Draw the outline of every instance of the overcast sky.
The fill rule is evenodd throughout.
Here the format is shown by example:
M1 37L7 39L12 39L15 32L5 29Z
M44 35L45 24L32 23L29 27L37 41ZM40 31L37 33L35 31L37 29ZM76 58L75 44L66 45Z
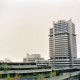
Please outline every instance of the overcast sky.
M72 19L73 23L76 25L75 30L76 28L77 40L77 49L78 57L80 57L80 24L80 0L0 0L0 61L2 59L8 58L12 60L13 61L22 61L24 56L25 57L26 57L26 53L35 54L41 54L42 57L49 58L49 35L48 37L49 32L49 28L52 27L52 22L55 21L59 20L63 20L63 19L67 21L70 19Z

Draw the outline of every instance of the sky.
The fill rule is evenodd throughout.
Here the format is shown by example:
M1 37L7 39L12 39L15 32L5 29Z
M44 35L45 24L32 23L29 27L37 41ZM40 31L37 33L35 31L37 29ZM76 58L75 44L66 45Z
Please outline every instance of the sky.
M79 59L80 57L80 23L80 0L0 0L0 60L4 60L6 58L11 59L11 61L20 62L22 62L24 57L26 57L26 53L35 54L41 54L41 56L47 59L49 58L49 28L52 27L53 23L53 21L64 20L68 21L69 19L73 19L72 20L75 25L76 33L77 37L77 55Z

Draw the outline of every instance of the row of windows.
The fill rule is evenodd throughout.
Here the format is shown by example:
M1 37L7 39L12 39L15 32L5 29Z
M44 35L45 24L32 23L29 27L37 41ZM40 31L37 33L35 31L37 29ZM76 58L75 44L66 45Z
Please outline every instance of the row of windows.
M64 24L60 25L56 25L55 28L57 28L61 29L62 28L63 29L68 28L68 25L62 25Z
M54 46L50 46L48 47L52 47Z
M66 46L67 45L68 46L70 45L63 43L56 43L55 46L59 46L57 45L63 46L61 45Z
M55 56L62 56L60 57L65 56L69 56L66 52L65 54L63 53L55 53Z
M49 41L49 43L53 43L53 41Z
M64 50L55 50L55 52L68 52L70 50L66 49ZM52 49L51 48L51 50L52 50Z
M69 49L68 46L55 46L56 51L58 49Z
M64 50L66 49L62 50L55 50L56 53L65 52L63 53L70 51L68 50Z
M52 28L48 31L52 32L53 30L53 28Z
M64 39L68 40L68 38L62 37L57 37L59 38L55 38L55 40L61 40L59 39L63 40L61 39L66 40Z
M49 47L49 49L53 49L53 47Z
M66 54L68 55L63 55L64 53L63 54L55 53L56 58L57 56L60 57L65 57L63 56L69 57L70 55L69 56L67 52Z
M70 59L70 57L57 57L54 59Z
M68 41L68 38L55 38L55 41Z
M65 51L61 51L59 52L55 52L56 55L61 55L59 54L64 55L69 55L70 52L69 51L63 52Z
M53 51L53 49L48 50L51 51Z
M50 53L54 52L52 51L54 50L49 50Z
M59 39L55 39L55 41L67 41L68 43L68 39L63 39L57 38Z
M66 60L62 61L61 60L59 61L54 61L57 62L69 62L69 60L64 61Z
M55 33L57 33L68 32L68 30L64 29L66 30L56 30Z
M53 39L53 37L48 38L51 39Z
M68 44L63 43L61 44L60 42L59 44L55 44L55 46L68 46Z
M62 36L63 37L59 36L61 37L57 36L59 37L55 37L56 40L57 38L60 39L68 39L68 37Z
M69 46L68 43L55 43L55 46ZM50 46L54 44L52 43L53 44L49 43L49 47Z
M65 53L67 54L62 53L64 54L60 53L56 53L55 56L69 56L69 54Z
M55 38L68 38L68 36L62 36L58 35L60 36L55 36Z
M55 40L60 40L58 41L63 40L64 41L70 39L68 38L55 38ZM49 40L53 40L53 38L49 38Z
M67 41L61 42L63 41L58 41L56 42L55 40L55 45L58 44L68 44L68 42Z
M55 42L58 41L68 42L68 40L66 39L55 39Z
M68 46L62 45L60 46L55 46L55 48L60 48L61 49L68 48Z
M69 48L63 48L65 49L60 48L56 48L55 51L60 50L67 50Z
M66 25L59 25L55 26L55 29L68 29L68 26Z
M54 44L50 44L48 45L52 45Z
M55 36L61 35L61 36L66 34L68 33L58 33L60 34L55 34Z
M53 41L54 40L50 38L49 41Z
M57 25L56 24L55 29L57 28L60 29L68 29L68 26L66 25L60 24L62 25Z
M61 42L57 41L57 42L54 43L56 44L67 44L69 42Z
M60 52L56 51L55 50L55 54L63 54L68 55L69 51L65 50L67 51L58 51Z
M50 42L53 42L53 39L49 39Z
M64 33L63 34L65 35L59 35L59 34L54 37L68 37L68 34ZM60 34L61 34L61 33L60 32Z
M68 29L66 28L55 28L55 31L60 31L65 32L63 31L68 31Z
M66 42L58 41L60 42L55 42L55 45L68 45L70 43Z

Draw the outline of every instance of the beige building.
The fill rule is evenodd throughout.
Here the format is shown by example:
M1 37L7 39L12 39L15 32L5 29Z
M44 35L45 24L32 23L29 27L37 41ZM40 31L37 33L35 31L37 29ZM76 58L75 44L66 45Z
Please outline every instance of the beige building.
M45 59L40 57L42 56L39 54L31 54L31 55L27 53L27 57L23 58L23 62L30 62L28 63L36 62L38 60L43 60Z

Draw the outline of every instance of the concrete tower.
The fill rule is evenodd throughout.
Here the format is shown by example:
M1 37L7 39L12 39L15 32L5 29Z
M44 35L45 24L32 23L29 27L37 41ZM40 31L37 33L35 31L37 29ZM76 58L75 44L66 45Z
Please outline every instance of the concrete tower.
M55 64L67 64L65 65L69 64L67 65L71 64L74 64L74 59L77 58L76 42L75 27L74 22L73 24L71 20L68 21L62 20L59 21L56 22L58 23L53 22L53 28L50 28L49 41L49 53L50 59L53 59Z

